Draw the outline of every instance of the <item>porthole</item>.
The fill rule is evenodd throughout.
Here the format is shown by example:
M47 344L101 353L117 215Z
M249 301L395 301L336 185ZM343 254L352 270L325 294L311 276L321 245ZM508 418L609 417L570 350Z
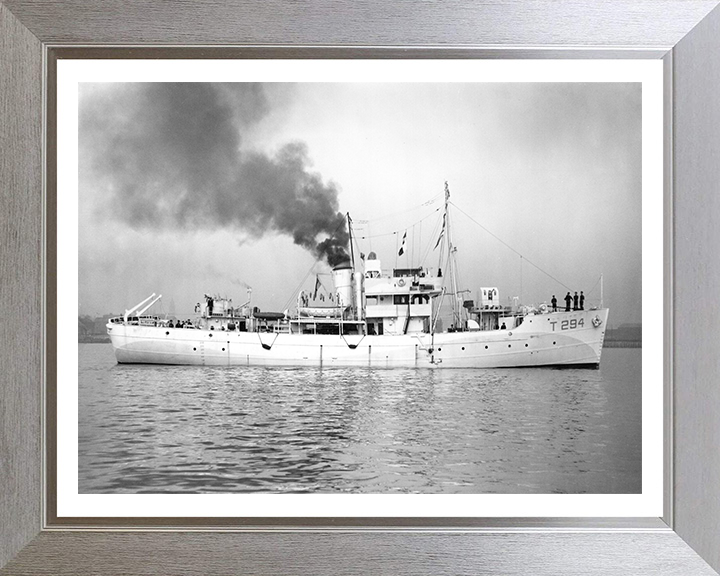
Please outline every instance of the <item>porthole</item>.
M508 344L508 348L511 348L511 344Z
M169 331L166 331L166 335L169 335Z
M442 350L441 348L438 348L438 352Z
M525 347L528 347L528 345L526 342Z
M209 334L209 336L211 339L213 335L211 334Z
M194 346L193 351L196 351L198 349L195 347Z
M556 343L554 340L553 345L556 345Z
M486 344L485 349L488 349L488 347Z
M222 348L222 351L225 351L225 348Z
M465 349L464 345L462 348L463 352Z

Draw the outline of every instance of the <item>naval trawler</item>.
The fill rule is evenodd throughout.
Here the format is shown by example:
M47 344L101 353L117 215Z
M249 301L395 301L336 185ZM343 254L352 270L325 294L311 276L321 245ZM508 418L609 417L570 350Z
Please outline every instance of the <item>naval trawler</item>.
M229 299L205 295L205 303L196 307L196 320L180 324L145 313L162 297L154 294L106 323L118 363L218 366L268 366L406 368L410 367L443 368L561 367L599 367L609 310L605 308L554 311L545 307L501 306L496 287L481 288L479 302L464 300L457 286L457 272L450 232L449 191L446 182L444 211L438 243L447 254L445 272L421 267L384 270L374 251L365 258L355 258L352 242L352 219L346 217L350 239L350 258L332 269L332 289L327 291L331 305L317 305L306 291L299 292L295 309L282 312L264 312L250 306L250 300L236 308ZM445 297L451 298L453 323L444 331L439 325L440 309ZM319 276L314 292L316 298L319 284Z

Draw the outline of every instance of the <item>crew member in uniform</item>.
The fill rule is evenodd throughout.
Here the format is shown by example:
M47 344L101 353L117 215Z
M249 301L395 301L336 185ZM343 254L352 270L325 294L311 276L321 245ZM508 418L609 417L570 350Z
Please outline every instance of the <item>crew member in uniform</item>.
M564 299L565 299L566 305L565 312L570 311L571 307L572 296L571 296L570 292L567 292L567 293Z
M585 298L582 290L580 293L579 301L580 305L579 303L580 310L584 310L584 304Z
M573 298L573 310L578 310L578 294L576 291Z
M557 300L555 295L553 295L551 300L552 310L554 312L558 311L557 310Z

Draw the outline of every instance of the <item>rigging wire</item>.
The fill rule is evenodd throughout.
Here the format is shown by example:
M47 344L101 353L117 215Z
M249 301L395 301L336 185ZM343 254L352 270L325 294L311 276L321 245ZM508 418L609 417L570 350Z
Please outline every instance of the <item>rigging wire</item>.
M593 286L587 293L588 296L590 294L593 293L593 292L600 282L600 278L599 276L596 282Z
M313 262L312 266L311 266L306 275L293 292L291 292L291 295L282 310L288 309L304 284L305 282L310 276L315 268L317 262ZM347 220L345 220L339 224L333 232L332 231L331 237L334 237L341 228L347 225Z
M390 213L383 214L372 219L357 220L357 223L366 223L375 222L393 217L402 214L406 214L432 204L436 202L439 198L443 196L443 193L439 193L434 196L428 200L418 205L412 207L408 209L398 211Z
M450 202L456 209L506 247L517 255L523 260L568 290L573 290L568 286L559 280L527 258L488 229L452 202Z
M593 286L589 291L587 291L585 295L587 300L589 300L589 296L592 294L599 284L601 280L602 276L603 275L599 276L596 282Z
M398 238L397 233L393 233L395 234L395 248L394 252L395 256L395 268L399 267L398 266L398 242Z
M292 292L290 297L283 308L283 310L289 309L292 303L297 297L297 295L304 284L309 277L312 273L315 266L314 262L313 265L308 271L306 275L293 292Z
M377 238L386 236L397 235L402 232L408 228L413 227L425 220L431 217L436 213L440 211L440 206L432 212L428 214L419 220L412 223L407 226L407 227L385 233L370 235L357 235L356 238L365 240L363 239Z
M442 221L442 218L436 222L431 235L428 242L423 256L420 261L421 265L426 262L429 257L430 253L434 248L433 244L438 236Z

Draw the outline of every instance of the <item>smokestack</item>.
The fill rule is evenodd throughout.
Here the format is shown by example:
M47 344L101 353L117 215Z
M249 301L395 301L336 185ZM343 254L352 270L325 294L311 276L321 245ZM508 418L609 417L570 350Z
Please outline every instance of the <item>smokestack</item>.
M312 170L308 147L302 142L288 142L272 154L243 148L243 136L271 112L265 85L249 83L134 83L114 85L95 92L92 99L83 98L83 91L92 88L81 83L79 140L81 151L81 174L92 174L94 180L103 179L109 198L106 215L119 219L134 228L202 230L224 229L235 230L258 238L271 231L291 236L295 242L332 266L347 259L348 238L343 214L339 212L337 186Z
M352 268L348 260L333 269L333 281L336 292L338 296L338 305L344 308L353 305L353 287Z

